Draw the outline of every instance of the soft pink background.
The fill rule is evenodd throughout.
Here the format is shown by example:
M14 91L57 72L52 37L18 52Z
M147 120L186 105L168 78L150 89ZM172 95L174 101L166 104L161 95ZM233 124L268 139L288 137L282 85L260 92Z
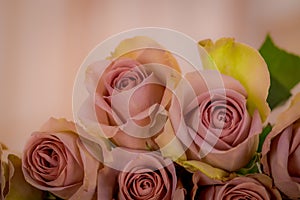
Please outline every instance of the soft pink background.
M43 1L35 0L0 0L0 92L1 96L0 111L0 140L16 152L21 152L25 142L31 132L38 129L50 116L72 118L72 89L77 70L89 52L100 42L112 35L128 29L147 26L156 26L174 29L190 36L196 40L200 40L208 38L216 39L224 36L235 37L237 41L246 43L256 48L260 47L266 34L270 33L277 44L281 47L291 52L300 54L300 1L296 0L243 0L214 0L210 1L192 0L183 1L179 0L127 0L73 1L47 0Z

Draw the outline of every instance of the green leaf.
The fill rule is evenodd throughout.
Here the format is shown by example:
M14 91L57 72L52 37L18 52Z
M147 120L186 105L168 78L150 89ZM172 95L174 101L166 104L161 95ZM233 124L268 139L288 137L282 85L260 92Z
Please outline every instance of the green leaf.
M265 139L270 132L271 132L272 128L272 127L269 123L263 130L261 134L259 136L259 144L257 152L261 153L260 152L262 151L262 147L265 140Z
M246 166L238 170L236 173L240 175L244 175L248 174L259 173L260 171L260 166L259 162L260 158L260 154L258 153L257 152Z
M296 55L289 53L284 50L277 47L273 42L270 36L268 34L265 40L259 51L265 60L268 66L270 74L271 81L271 85L269 90L269 94L267 100L271 109L275 108L278 105L282 103L288 99L291 95L290 91L300 80L300 57Z
M51 193L47 191L45 191L44 195L43 200L64 200L62 199L58 197L57 197Z

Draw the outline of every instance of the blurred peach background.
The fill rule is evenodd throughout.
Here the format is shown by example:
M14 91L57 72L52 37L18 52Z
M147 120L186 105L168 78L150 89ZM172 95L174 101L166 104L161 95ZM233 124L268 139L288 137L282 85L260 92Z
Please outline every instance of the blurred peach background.
M78 0L74 1L68 0L54 0L50 1L28 0L21 1L15 0L0 0L0 90L1 94L0 113L0 140L16 152L21 152L25 142L32 131L36 130L51 116L72 119L72 88L76 73L87 54L99 43L110 36L132 28L151 26L170 28L186 34L197 40L209 38L216 39L223 36L234 37L237 41L245 43L257 48L261 45L267 33L271 34L276 44L289 51L300 55L300 1L296 0L242 0L214 0L210 1L192 0L185 1L175 0L154 0L150 1L142 0L131 0L125 1L110 0L90 1Z

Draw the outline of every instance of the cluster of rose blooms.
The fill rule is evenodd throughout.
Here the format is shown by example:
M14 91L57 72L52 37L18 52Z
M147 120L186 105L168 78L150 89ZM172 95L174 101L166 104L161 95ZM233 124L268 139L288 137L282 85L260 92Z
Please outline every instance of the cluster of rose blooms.
M257 50L228 38L220 39L214 43L209 40L199 42L199 48L206 52L208 60L202 56L203 66L193 66L187 61L167 50L150 38L140 36L123 40L108 59L92 63L87 67L85 83L89 94L76 114L76 123L62 119L51 118L37 131L32 133L25 146L21 160L11 154L7 154L4 146L0 149L1 157L1 199L45 199L45 190L60 199L177 199L279 199L286 198L295 199L300 198L300 95L296 96L288 109L280 114L271 131L263 142L262 151L258 150L260 136L269 116L270 110L266 100L270 84L268 68ZM242 173L253 160L254 171Z

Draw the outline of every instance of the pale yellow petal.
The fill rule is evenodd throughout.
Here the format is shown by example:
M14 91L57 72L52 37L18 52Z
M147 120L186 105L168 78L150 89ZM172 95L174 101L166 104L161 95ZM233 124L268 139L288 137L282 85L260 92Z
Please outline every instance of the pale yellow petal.
M108 59L113 60L111 59L122 58L130 58L136 60L142 64L153 63L155 63L162 64L171 68L174 69L179 72L181 71L177 61L173 54L166 49L154 40L149 37L143 36L137 36L135 37L126 39L120 42L120 43L111 54L112 55L106 59Z
M229 173L226 171L212 166L208 164L197 160L193 160L181 161L180 160L176 162L179 164L189 171L194 173L195 172L199 171L201 172L210 178L213 179L224 181L225 181L231 178L236 175L233 173Z

